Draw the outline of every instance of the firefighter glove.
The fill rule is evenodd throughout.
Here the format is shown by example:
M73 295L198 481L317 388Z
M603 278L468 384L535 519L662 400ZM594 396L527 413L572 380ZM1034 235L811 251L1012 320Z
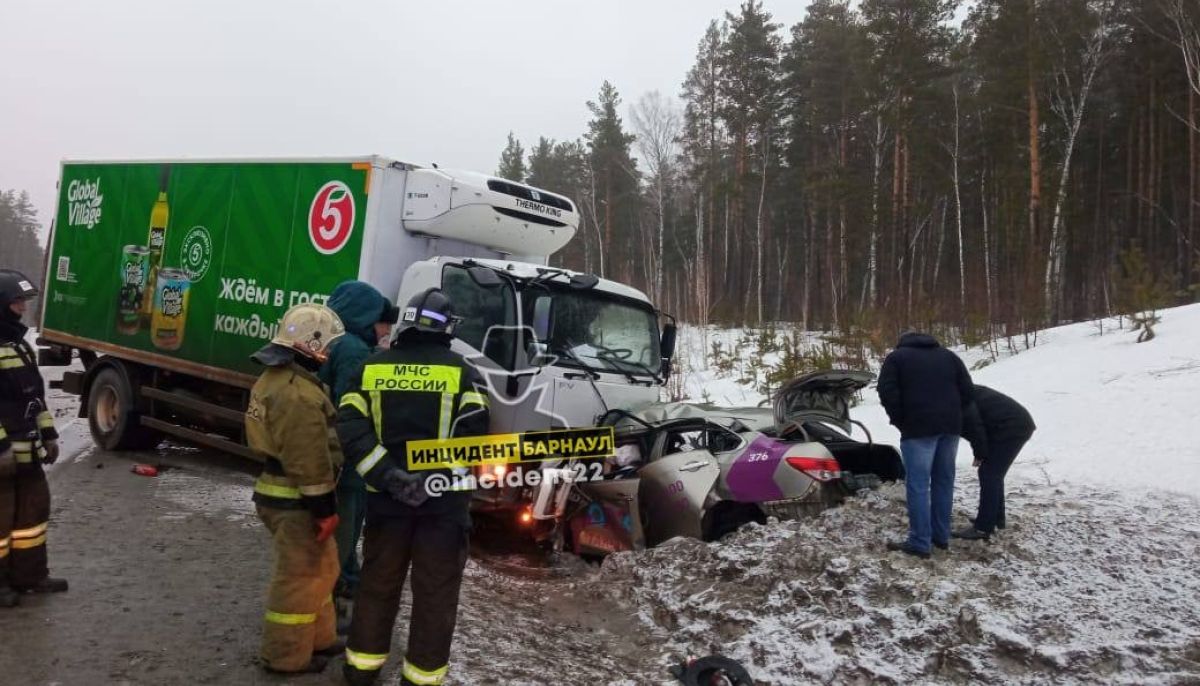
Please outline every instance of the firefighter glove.
M400 469L393 468L384 475L384 481L388 492L394 499L413 507L419 507L429 498L424 486L424 478L418 475L412 474Z
M57 461L60 455L60 449L57 440L48 440L43 443L46 453L42 461L46 464L51 465Z
M15 454L11 447L0 453L0 478L9 477L15 474L16 468Z
M316 541L323 542L329 539L333 535L337 528L339 523L339 518L336 513L327 517L315 519L316 531Z

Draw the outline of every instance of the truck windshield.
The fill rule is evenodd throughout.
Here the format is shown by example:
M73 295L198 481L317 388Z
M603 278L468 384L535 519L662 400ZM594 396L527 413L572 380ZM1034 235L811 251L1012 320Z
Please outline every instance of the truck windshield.
M661 360L657 319L654 312L633 302L593 290L579 291L550 287L553 299L552 318L550 325L549 352L560 357L556 364L651 377L658 376ZM526 321L533 321L533 303L537 298L526 297Z

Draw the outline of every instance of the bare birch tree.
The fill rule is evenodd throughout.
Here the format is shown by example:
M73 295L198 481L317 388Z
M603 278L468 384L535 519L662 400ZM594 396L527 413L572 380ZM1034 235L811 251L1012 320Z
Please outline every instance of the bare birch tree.
M1044 300L1045 310L1051 323L1057 322L1062 298L1062 276L1066 253L1066 244L1063 227L1063 211L1066 199L1072 158L1092 86L1106 56L1106 46L1110 31L1110 1L1097 2L1095 22L1085 40L1082 51L1076 55L1068 45L1061 26L1052 26L1052 33L1056 38L1059 46L1058 59L1053 71L1054 87L1050 95L1052 112L1060 119L1066 130L1064 149L1054 207L1044 284Z
M682 121L679 109L675 103L656 90L644 94L630 109L630 120L637 136L636 143L648 172L648 180L653 201L656 222L655 251L648 261L653 269L653 293L655 301L661 300L663 293L663 264L667 209L666 205L668 193L674 174Z

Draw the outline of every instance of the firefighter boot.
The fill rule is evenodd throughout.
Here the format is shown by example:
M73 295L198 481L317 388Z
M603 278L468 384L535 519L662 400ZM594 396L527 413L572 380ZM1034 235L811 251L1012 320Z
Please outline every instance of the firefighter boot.
M48 577L43 579L35 584L28 586L15 586L14 589L21 593L30 594L40 594L64 592L68 590L68 584L67 579Z

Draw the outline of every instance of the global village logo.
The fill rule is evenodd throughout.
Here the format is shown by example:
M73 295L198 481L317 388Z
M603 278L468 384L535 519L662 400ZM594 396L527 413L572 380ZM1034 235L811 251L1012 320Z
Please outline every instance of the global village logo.
M68 226L85 226L90 230L101 221L103 196L100 192L100 180L98 176L94 181L80 180L72 180L68 187L67 195L69 215L68 220Z

